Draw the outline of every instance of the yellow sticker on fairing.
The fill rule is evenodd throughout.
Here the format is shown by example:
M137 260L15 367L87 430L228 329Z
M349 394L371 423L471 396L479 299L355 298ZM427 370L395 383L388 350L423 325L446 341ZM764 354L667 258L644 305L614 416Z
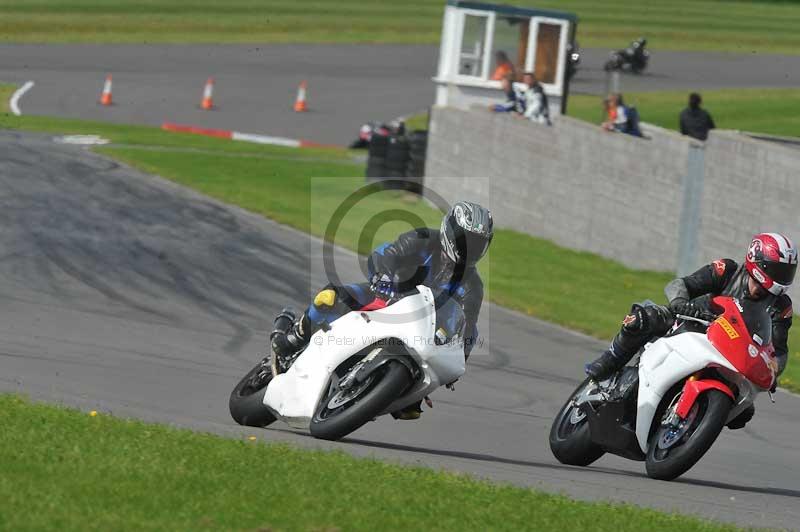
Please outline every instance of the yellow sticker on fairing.
M731 340L741 337L738 333L723 315L714 321L716 321L723 329Z

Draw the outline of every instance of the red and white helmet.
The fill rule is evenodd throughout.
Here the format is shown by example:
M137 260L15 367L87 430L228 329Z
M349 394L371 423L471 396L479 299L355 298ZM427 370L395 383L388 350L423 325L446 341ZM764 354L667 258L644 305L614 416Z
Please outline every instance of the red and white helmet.
M786 292L793 281L798 263L798 252L793 242L783 235L778 233L762 233L754 236L745 259L745 266L751 276L765 289L775 295L780 295Z

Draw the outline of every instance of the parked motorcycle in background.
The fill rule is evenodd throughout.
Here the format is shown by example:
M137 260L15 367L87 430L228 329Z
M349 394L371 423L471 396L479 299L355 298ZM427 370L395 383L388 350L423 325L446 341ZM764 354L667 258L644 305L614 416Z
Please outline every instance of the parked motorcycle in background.
M638 74L645 70L648 64L650 53L646 48L647 40L642 37L632 42L628 48L619 50L612 52L610 58L606 63L604 67L605 71L621 71L627 69L634 73Z
M711 299L715 316L712 321L686 316L676 316L675 326L666 336L647 344L640 353L638 363L624 368L608 379L598 383L588 378L576 389L553 421L549 439L552 453L562 463L579 466L588 466L607 452L633 460L645 461L647 474L654 479L672 480L689 470L710 448L726 425L752 406L758 394L774 389L778 367L771 340L772 325L766 304L762 301L718 296Z

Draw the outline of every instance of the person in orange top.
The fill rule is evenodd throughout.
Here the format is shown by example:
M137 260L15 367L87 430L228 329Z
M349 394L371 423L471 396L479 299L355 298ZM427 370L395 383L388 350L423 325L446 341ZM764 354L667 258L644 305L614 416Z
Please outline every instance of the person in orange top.
M504 51L498 50L495 54L495 61L496 67L490 79L494 81L499 81L510 75L512 82L516 77L515 68Z

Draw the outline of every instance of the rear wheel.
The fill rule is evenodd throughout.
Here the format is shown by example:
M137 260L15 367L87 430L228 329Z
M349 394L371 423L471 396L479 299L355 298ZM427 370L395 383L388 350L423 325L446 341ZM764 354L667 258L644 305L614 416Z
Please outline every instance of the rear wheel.
M311 435L317 438L329 440L338 440L356 430L386 409L412 382L410 372L401 362L389 361L369 375L360 383L355 383L343 391L332 383L319 405L311 421L310 428Z
M229 400L229 410L233 419L240 425L259 427L265 427L276 420L272 413L264 406L263 401L267 387L272 378L272 371L269 365L261 362L248 372L232 391Z
M684 420L673 423L668 422L677 402L680 392L665 395L659 410L663 415L655 418L660 424L652 433L648 442L648 451L646 459L646 468L648 475L652 478L663 480L672 480L683 474L696 464L709 449L720 433L725 424L732 405L731 399L724 393L718 390L712 389L700 394Z
M551 450L553 454L561 463L579 466L588 466L605 454L605 451L591 440L587 415L574 404L582 397L592 392L592 384L588 378L576 389L559 412L552 424L549 439Z

